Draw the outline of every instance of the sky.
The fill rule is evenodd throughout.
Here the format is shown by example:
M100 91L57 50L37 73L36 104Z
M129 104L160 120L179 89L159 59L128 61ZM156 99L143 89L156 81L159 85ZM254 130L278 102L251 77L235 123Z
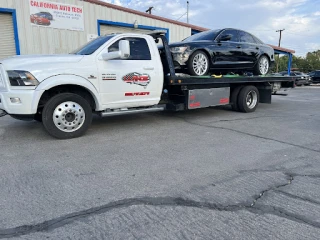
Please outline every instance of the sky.
M296 51L295 55L305 57L306 53L315 51L320 49L320 0L189 0L189 23L198 26L210 29L218 29L228 27L241 29L249 32L258 37L264 42L269 44L278 45L279 37L279 33L275 30L285 29L282 33L281 47L292 49ZM102 0L104 1L132 9L145 12L149 7L154 6L154 8L151 14L187 23L187 0Z

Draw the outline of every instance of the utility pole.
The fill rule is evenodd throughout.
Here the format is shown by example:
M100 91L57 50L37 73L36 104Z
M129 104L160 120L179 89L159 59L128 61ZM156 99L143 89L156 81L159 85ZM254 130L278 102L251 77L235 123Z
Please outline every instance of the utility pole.
M279 38L278 48L279 46L280 48L282 34L282 30L283 31L286 29L282 29L275 31L280 33Z
M280 33L279 37L279 41L278 46L279 48L281 44L282 32L283 31L286 29L280 29L275 31ZM276 66L276 72L280 71L279 70L280 57L278 53L278 60Z
M189 1L187 1L187 23L189 23Z

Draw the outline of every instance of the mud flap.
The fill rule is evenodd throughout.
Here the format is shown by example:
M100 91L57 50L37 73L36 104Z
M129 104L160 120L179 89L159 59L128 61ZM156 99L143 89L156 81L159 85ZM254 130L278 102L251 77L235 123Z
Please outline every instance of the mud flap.
M272 86L264 86L262 87L258 87L260 97L259 99L259 103L266 103L271 104L272 98Z

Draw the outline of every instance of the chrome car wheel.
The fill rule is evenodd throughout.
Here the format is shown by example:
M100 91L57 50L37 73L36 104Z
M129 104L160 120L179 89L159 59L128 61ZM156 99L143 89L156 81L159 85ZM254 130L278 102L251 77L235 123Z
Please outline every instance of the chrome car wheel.
M192 67L195 74L200 76L206 74L208 70L209 64L207 56L204 53L200 52L195 55L192 60Z
M85 120L85 112L81 106L77 103L69 101L68 102L64 102L58 105L53 112L53 121L56 127L62 131L65 132L72 132L76 131L80 128L81 128Z
M264 75L268 73L269 69L269 61L267 57L263 56L262 56L259 61L259 71L261 75Z

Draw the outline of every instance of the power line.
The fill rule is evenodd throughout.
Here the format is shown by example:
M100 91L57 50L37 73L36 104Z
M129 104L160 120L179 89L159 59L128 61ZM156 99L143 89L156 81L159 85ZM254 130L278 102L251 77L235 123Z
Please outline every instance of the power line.
M187 12L182 15L177 19L175 20L177 21L183 17L183 16L187 14Z

